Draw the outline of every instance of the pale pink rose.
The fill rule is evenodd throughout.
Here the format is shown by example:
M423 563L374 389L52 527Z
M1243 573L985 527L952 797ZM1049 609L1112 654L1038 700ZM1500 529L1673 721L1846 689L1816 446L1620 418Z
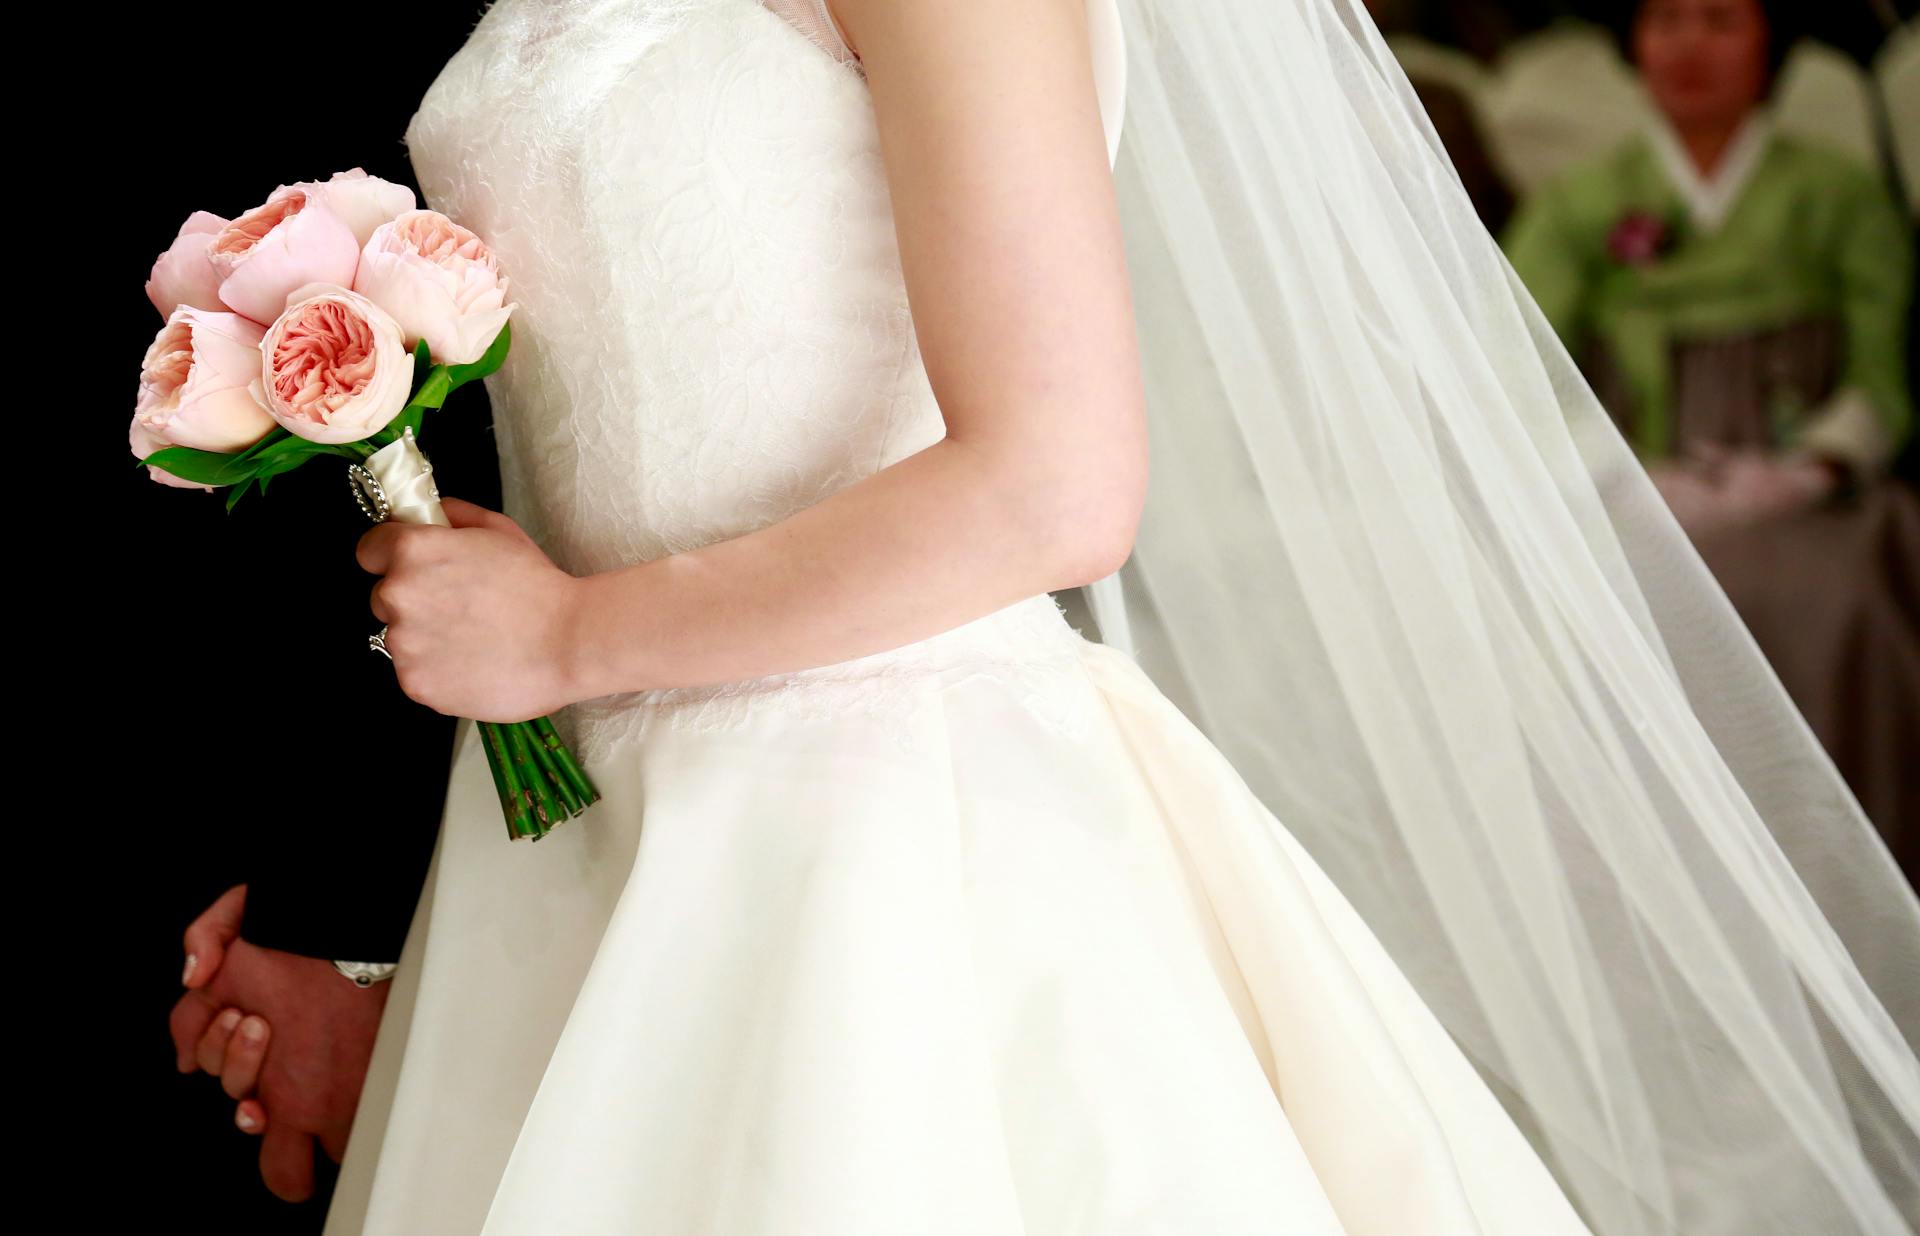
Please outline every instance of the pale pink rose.
M425 338L434 361L448 365L469 364L481 358L517 306L505 303L507 283L492 252L481 238L444 215L431 210L409 210L375 231L362 253L353 288L386 309L400 324L409 347Z
M136 413L130 427L130 446L136 459L145 459L170 445L144 429ZM148 471L151 479L162 484L176 487L201 489L212 493L213 486L199 485L181 478L156 466L148 465Z
M250 447L273 430L275 422L256 393L263 368L259 348L264 328L231 312L212 312L183 305L175 308L143 357L135 416L137 426L164 444L230 454Z
M212 311L224 311L228 308L218 297L220 277L209 260L209 251L214 238L228 223L228 219L203 211L196 211L184 222L170 248L157 257L145 286L146 293L164 320L181 304Z
M356 246L363 248L376 228L415 207L416 201L412 188L367 174L363 169L357 167L348 171L335 173L327 182L311 181L279 186L268 200L293 190L302 190L321 201L355 233Z
M342 285L312 284L293 291L283 314L268 328L259 345L264 367L265 402L272 415L288 432L319 443L341 443L362 440L386 427L405 406L412 390L413 362L397 322L374 302Z
M360 251L351 228L319 199L298 188L288 188L225 226L214 238L208 257L221 279L218 296L225 306L263 325L275 321L286 306L290 292L305 285L320 282L351 286Z

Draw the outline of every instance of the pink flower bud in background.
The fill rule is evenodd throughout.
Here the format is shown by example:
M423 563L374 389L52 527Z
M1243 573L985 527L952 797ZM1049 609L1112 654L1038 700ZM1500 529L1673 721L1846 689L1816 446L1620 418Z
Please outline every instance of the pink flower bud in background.
M507 283L491 250L479 236L437 211L409 210L375 231L362 253L353 288L390 312L399 323L409 347L425 338L434 362L453 365L479 361L517 306L505 303Z
M413 361L397 322L374 302L344 286L320 283L297 288L288 298L287 308L267 330L259 343L265 404L275 420L293 434L319 443L341 443L362 440L386 427L406 405L412 388Z
M228 308L218 297L220 277L209 260L209 251L214 238L229 223L227 219L209 212L196 211L184 222L171 246L157 257L145 287L148 296L164 320L182 303L198 309L224 312Z
M214 238L208 257L220 279L219 298L230 309L264 325L278 319L292 290L317 282L351 286L360 252L351 228L317 198L298 188L288 188L226 225Z
M1672 246L1672 229L1665 219L1649 211L1635 210L1622 215L1610 229L1605 242L1609 256L1617 263L1630 266L1644 266L1653 264Z

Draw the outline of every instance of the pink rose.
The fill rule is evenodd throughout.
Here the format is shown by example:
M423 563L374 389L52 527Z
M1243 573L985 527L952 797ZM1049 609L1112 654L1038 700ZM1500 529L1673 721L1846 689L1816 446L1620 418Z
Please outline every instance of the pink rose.
M344 286L316 283L294 290L279 318L267 329L258 347L264 362L264 400L273 417L292 434L317 442L340 443L362 440L386 427L406 405L412 388L413 362L397 322L374 302Z
M319 200L354 232L356 248L363 248L376 228L415 207L415 195L409 187L369 175L362 169L357 167L348 171L335 173L330 180L302 182L277 187L268 201L294 190L300 190Z
M288 188L226 225L215 237L208 257L221 279L218 296L227 307L259 323L271 323L280 316L292 291L315 281L350 286L358 263L359 248L351 228L319 199L298 188Z
M130 445L135 458L144 459L167 447L168 443L154 436L143 428L136 413L130 428ZM213 487L209 485L199 485L181 478L156 466L148 465L148 471L152 480L170 486L185 488L197 488L212 493Z
M353 288L386 309L400 324L409 347L425 338L434 361L451 365L468 364L481 359L517 305L504 304L507 284L490 249L476 234L433 210L409 210L375 231L363 251Z
M233 313L208 311L184 305L175 308L143 357L134 427L164 445L182 446L229 454L248 448L272 431L275 423L257 394L262 368L259 348L264 328Z
M165 320L181 304L210 311L223 312L228 308L218 297L220 278L209 260L209 251L215 237L229 222L225 218L203 211L196 211L184 222L170 248L157 257L145 287L147 295Z

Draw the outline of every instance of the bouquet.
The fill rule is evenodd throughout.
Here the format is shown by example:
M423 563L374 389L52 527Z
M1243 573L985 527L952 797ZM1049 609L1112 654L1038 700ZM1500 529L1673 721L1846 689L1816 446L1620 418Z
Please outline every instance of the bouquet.
M506 280L485 241L440 212L416 208L412 190L355 169L323 181L280 185L262 205L231 220L200 211L191 216L152 268L145 292L165 321L144 357L129 441L134 455L162 485L226 491L229 512L253 488L265 493L272 478L322 456L345 458L353 496L372 520L449 525L418 440L427 410L441 408L454 389L499 369L511 345ZM538 839L597 800L599 795L546 717L520 723L478 723L511 838ZM385 655L384 630L369 645Z

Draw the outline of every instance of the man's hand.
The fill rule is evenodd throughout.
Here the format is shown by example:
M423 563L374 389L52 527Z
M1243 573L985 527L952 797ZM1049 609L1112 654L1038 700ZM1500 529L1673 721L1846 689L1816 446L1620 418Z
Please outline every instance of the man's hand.
M1750 448L1732 449L1700 443L1688 458L1650 464L1647 471L1682 527L1694 538L1723 529L1753 524L1799 511L1825 499L1834 490L1837 474L1816 460L1796 455L1777 455Z
M236 1120L244 1130L263 1134L260 1173L269 1190L286 1201L303 1201L312 1195L314 1184L313 1146L315 1139L335 1163L342 1158L388 990L387 982L362 989L338 973L329 961L256 946L239 936L246 885L232 888L189 926L184 939L189 961L182 977L189 989L176 1004L169 1019L179 1070L185 1074L199 1067L219 1077L226 1093L243 1102ZM259 1103L247 1099L257 1088Z

